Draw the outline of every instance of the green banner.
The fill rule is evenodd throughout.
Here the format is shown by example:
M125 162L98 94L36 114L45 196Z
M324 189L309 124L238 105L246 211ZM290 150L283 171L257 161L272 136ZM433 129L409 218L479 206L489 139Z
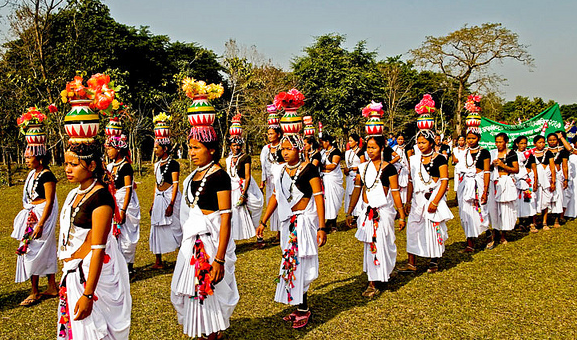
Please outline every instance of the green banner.
M495 136L500 133L503 132L508 134L511 146L513 141L518 137L523 135L528 138L529 147L533 147L533 138L538 135L548 136L546 135L560 130L564 130L564 125L558 104L555 104L531 119L515 125L502 124L482 117L480 126L481 132L481 139L480 143L481 147L488 149L495 149Z

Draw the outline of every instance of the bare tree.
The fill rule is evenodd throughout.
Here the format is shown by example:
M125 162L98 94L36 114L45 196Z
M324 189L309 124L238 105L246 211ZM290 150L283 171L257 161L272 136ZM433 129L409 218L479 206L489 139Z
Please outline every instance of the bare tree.
M527 51L527 46L519 43L517 34L504 27L499 23L486 23L479 26L466 26L443 37L427 36L425 41L418 49L410 50L415 63L424 67L437 69L449 77L459 82L457 110L456 114L457 120L457 132L461 133L462 125L461 111L463 107L463 99L467 85L479 88L493 84L500 83L506 80L490 72L490 66L493 62L508 59L517 60L528 66L533 66L533 59Z
M378 68L384 79L384 97L386 114L388 118L389 132L394 133L402 128L402 122L399 120L401 112L400 108L411 100L411 93L414 83L414 78L410 76L411 70L411 65L400 60L400 55L389 59L384 63L379 63ZM403 121L406 125L406 120Z

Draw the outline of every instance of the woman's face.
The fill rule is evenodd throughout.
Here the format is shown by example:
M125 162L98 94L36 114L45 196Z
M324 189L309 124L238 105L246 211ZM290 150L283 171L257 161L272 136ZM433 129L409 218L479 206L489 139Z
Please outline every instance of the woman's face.
M348 144L349 142L349 146L352 150L352 148L357 148L355 147L359 144L351 137L349 137Z
M518 151L523 152L527 149L527 139L522 139L517 143L517 147Z
M156 143L154 145L154 153L157 158L162 158L164 155L166 151L165 150L162 146Z
M86 163L86 161L79 159L77 154L70 151L65 152L65 157L64 168L67 179L72 183L82 183L87 180L93 177L93 172L97 164L93 161L89 164Z
M230 147L233 154L233 155L237 155L240 154L242 147L242 145L237 143L232 143Z
M549 146L550 147L552 148L557 147L558 143L558 140L556 136L554 135L552 135L547 138L547 142Z
M37 169L41 164L39 160L38 160L36 156L34 156L26 154L25 157L25 162L26 166L30 169Z
M507 142L505 140L502 136L499 136L495 138L495 144L498 150L498 151L502 151L506 150L507 146Z
M194 165L198 167L201 167L206 165L212 161L212 154L216 151L207 148L206 146L197 140L191 138L189 141L189 155Z
M435 140L435 145L439 146L441 143L441 137L439 136L435 136L434 142Z
M312 149L312 145L308 142L309 141L305 139L304 142L304 150L308 152L310 152Z
M480 137L472 133L468 133L470 134L467 134L467 144L470 148L474 148L478 146L479 138Z
M285 140L281 145L281 151L283 158L288 165L293 165L299 162L299 152L297 148L293 148L293 147L289 141Z
M544 149L545 145L545 140L544 138L540 138L536 143L535 141L535 146L538 151L542 151Z
M328 150L330 147L330 142L326 140L321 140L321 144L324 149Z
M113 147L111 146L106 146L105 150L106 152L107 157L112 160L115 160L117 157L119 153L119 151Z
M267 134L268 141L271 143L275 143L279 141L279 134L273 129L268 129Z
M459 147L464 147L465 145L466 140L465 139L463 136L461 136L459 137L457 142Z
M422 135L418 137L417 141L417 145L421 153L426 154L430 153L432 150L433 145L432 144L430 141L423 136Z
M405 139L404 141L404 136L398 136L396 140L398 145L400 146L404 145Z
M366 150L369 156L369 158L373 161L382 159L381 158L381 147L376 143L374 139L369 139L367 143L367 148Z

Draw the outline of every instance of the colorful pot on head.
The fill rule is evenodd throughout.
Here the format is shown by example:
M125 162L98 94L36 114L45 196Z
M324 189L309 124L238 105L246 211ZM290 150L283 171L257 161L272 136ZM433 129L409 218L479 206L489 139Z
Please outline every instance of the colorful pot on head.
M283 134L298 134L302 128L302 119L297 113L297 108L285 108L284 110L285 112L283 116L280 120L281 129L283 130Z
M383 134L383 131L384 125L380 118L381 116L379 112L374 111L369 114L369 118L365 124L365 130L368 136L379 136Z
M70 103L72 108L65 117L64 121L66 133L70 136L69 143L92 143L98 132L99 126L99 116L90 109L89 105L93 100L71 100Z
M111 118L107 124L105 128L105 135L108 137L114 137L112 136L120 137L122 133L122 125L121 121L117 118Z
M469 127L473 127L478 128L481 124L481 116L477 113L470 113L466 118L466 126Z
M234 136L241 136L242 134L242 127L240 123L241 121L241 116L239 113L232 118L232 123L229 129L229 133L231 137Z
M154 131L155 137L156 139L163 138L169 138L170 136L170 128L168 124L164 121L160 121L155 124Z
M216 115L216 111L212 105L208 102L207 95L195 95L192 103L187 110L188 114L188 119L191 126L210 126L214 123Z
M315 133L315 128L313 124L313 120L311 116L306 116L304 117L303 118L303 122L305 126L304 129L304 135L307 136L313 136Z
M430 116L432 115L426 114L421 114L417 119L417 125L420 130L424 130L425 129L429 130L433 127L434 123L434 118Z
M42 126L39 124L33 124L29 125L25 133L25 137L26 141L29 145L34 145L45 144L46 142L46 135L44 131L42 130Z

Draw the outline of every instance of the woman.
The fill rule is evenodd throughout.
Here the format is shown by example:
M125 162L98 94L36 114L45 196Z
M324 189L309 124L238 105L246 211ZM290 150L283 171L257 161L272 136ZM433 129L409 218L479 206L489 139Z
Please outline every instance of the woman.
M398 155L399 159L394 165L398 173L398 182L400 190L400 194L403 205L407 202L407 189L409 178L409 163L407 153L405 147L406 147L404 135L400 134L396 138L397 144L393 148L394 154Z
M556 184L555 189L553 192L551 204L551 212L555 217L553 228L559 228L560 226L559 222L560 218L563 214L564 209L566 206L565 191L568 186L568 165L569 153L563 146L559 146L559 141L555 133L550 133L547 137L547 142L549 147L548 150L552 153L554 160L556 175Z
M570 154L568 161L568 186L565 191L566 195L565 194L566 202L567 206L564 215L568 218L573 218L577 217L577 186L575 182L577 174L577 152L573 146L567 141L565 137L561 132L557 132L557 137L562 143L565 148ZM575 137L573 140L573 145L575 142Z
M347 224L351 226L353 219L352 212L363 191L362 208L367 212L362 216L358 217L356 238L364 244L363 269L367 274L369 282L368 286L362 295L369 298L379 294L382 289L382 283L388 282L395 266L397 251L395 240L394 220L398 209L400 216L400 230L404 228L406 224L405 215L402 204L397 171L394 166L381 159L385 143L384 136L371 136L367 141L367 151L371 161L359 165L359 173L355 176L354 189L351 201L351 205L347 211Z
M102 155L97 144L81 144L71 143L66 151L64 168L68 181L80 184L69 193L63 206L60 217L59 257L63 262L63 274L60 286L59 327L58 339L128 339L130 329L132 304L127 265L115 239L111 233L112 219L115 204L113 196L104 186L104 170L101 160Z
M243 139L237 136L231 136L230 141L231 154L226 160L227 172L231 179L231 198L233 203L231 228L233 240L238 240L249 239L255 236L255 230L259 223L262 212L264 201L263 196L251 174L251 159L250 155L243 153L242 148L244 143ZM257 242L262 243L263 239L257 238Z
M343 181L343 174L341 171L340 163L342 156L342 154L340 150L334 146L335 140L332 136L327 133L323 133L321 140L323 149L322 151L321 176L324 190L325 202L325 210L326 226L331 229L331 232L335 232L337 228L336 222L338 214L342 204L344 192Z
M466 142L466 136L460 135L457 141L457 145L452 150L452 160L454 167L454 191L457 192L458 185L462 179L462 174L460 170L465 162L460 162L460 160L464 159L465 154L467 149ZM458 195L455 201L459 202Z
M535 198L536 214L542 214L542 220L543 230L547 230L551 229L547 225L548 212L550 211L553 193L556 189L556 171L553 154L549 151L545 149L545 137L538 135L533 140L535 147L534 155L536 164L536 177L537 188ZM537 224L537 215L534 215L533 224Z
M363 156L365 150L360 145L360 138L358 134L354 133L349 136L349 150L346 150L345 155L345 166L344 170L346 187L345 195L344 208L346 212L349 211L349 208L353 192L355 179L358 173L359 167L361 163L361 156ZM350 209L353 217L353 222L362 213L360 204L357 204ZM354 226L354 223L349 226Z
M448 237L446 222L454 217L446 203L446 193L448 186L448 171L447 158L440 154L433 151L435 136L430 130L420 130L417 135L417 144L421 155L412 155L409 160L410 166L410 179L408 187L407 203L405 209L408 215L407 230L407 243L408 263L406 267L402 268L401 272L416 273L416 256L431 258L427 273L434 273L438 271L439 261L445 249L445 243Z
M218 164L220 152L217 139L204 137L192 131L189 140L189 155L196 168L183 182L184 196L181 207L181 213L183 240L179 252L171 286L171 301L177 312L178 322L183 325L184 333L192 337L200 337L204 334L210 339L217 339L230 324L230 317L239 299L235 275L235 245L231 238L231 178Z
M135 190L134 177L134 172L128 157L129 150L125 135L118 137L109 137L106 144L106 153L111 162L107 165L107 169L110 173L112 177L114 190L113 195L115 199L116 205L113 221L113 235L116 236L119 247L128 265L129 273L131 277L135 274L134 266L136 246L138 242L140 234L140 204Z
M531 232L537 232L533 219L536 213L535 196L537 189L538 175L535 173L537 172L535 158L527 148L528 140L527 136L520 136L515 139L513 150L517 152L517 154L519 165L519 171L515 177L515 182L517 189L517 204L518 216L521 226L526 226L528 225Z
M154 168L155 180L156 184L153 204L150 209L151 223L151 228L149 241L150 245L150 250L156 257L155 264L151 267L154 269L163 269L162 254L173 252L180 247L183 235L180 225L180 210L181 194L179 190L179 182L180 166L178 162L169 156L169 152L170 144L156 142L154 146L154 152L159 161L155 163Z
M440 134L436 134L435 137L435 144L434 151L438 153L443 155L447 160L449 156L450 147L449 149L448 145L443 142Z
M495 136L495 144L497 148L491 151L491 184L489 192L488 208L493 231L490 242L486 245L487 249L493 249L496 245L496 239L500 236L500 244L507 244L506 236L506 232L514 229L517 219L517 188L516 190L514 175L519 172L519 165L517 155L514 151L508 149L508 145L509 139L507 133L500 133Z
M45 152L41 153L35 153L28 147L25 154L25 162L30 171L24 184L22 202L23 208L16 217L14 221L14 229L11 236L20 241L19 247L16 251L17 258L15 282L24 282L30 278L32 287L30 295L23 300L19 305L28 306L36 304L43 297L58 297L58 290L56 285L55 276L57 269L57 253L55 235L58 206L56 195L56 178L48 166L48 157ZM48 289L40 294L39 290L39 276L48 276Z
M457 188L457 195L460 199L459 210L459 215L461 219L461 225L467 239L467 243L466 248L461 252L466 253L474 252L475 248L475 241L489 226L489 219L487 207L487 203L490 183L490 162L491 156L489 151L480 147L479 143L481 135L479 131L471 129L467 132L466 137L468 146L464 154L460 154L460 159L458 164L460 181Z
M311 164L316 167L320 173L321 159L320 145L314 136L307 136L303 138L304 146L304 159Z
M269 143L263 147L260 156L261 168L262 170L260 188L262 191L266 186L266 201L269 202L274 190L274 185L273 170L275 166L283 162L280 147L280 139L282 136L282 131L279 125L271 125L267 131L267 136ZM280 241L280 225L276 213L273 213L270 220L270 231L277 231L277 237L273 243L277 245Z
M302 141L299 136L291 135L284 135L281 145L283 157L286 163L275 169L275 190L269 202L261 223L257 229L257 235L262 236L268 220L277 208L281 227L281 248L283 252L279 274L279 278L274 299L278 302L298 306L296 310L283 319L291 322L293 328L297 329L306 326L311 316L307 300L307 292L311 284L318 276L318 248L326 244L326 230L324 220L324 202L319 175L315 167L310 163L301 161L301 155L303 148Z

